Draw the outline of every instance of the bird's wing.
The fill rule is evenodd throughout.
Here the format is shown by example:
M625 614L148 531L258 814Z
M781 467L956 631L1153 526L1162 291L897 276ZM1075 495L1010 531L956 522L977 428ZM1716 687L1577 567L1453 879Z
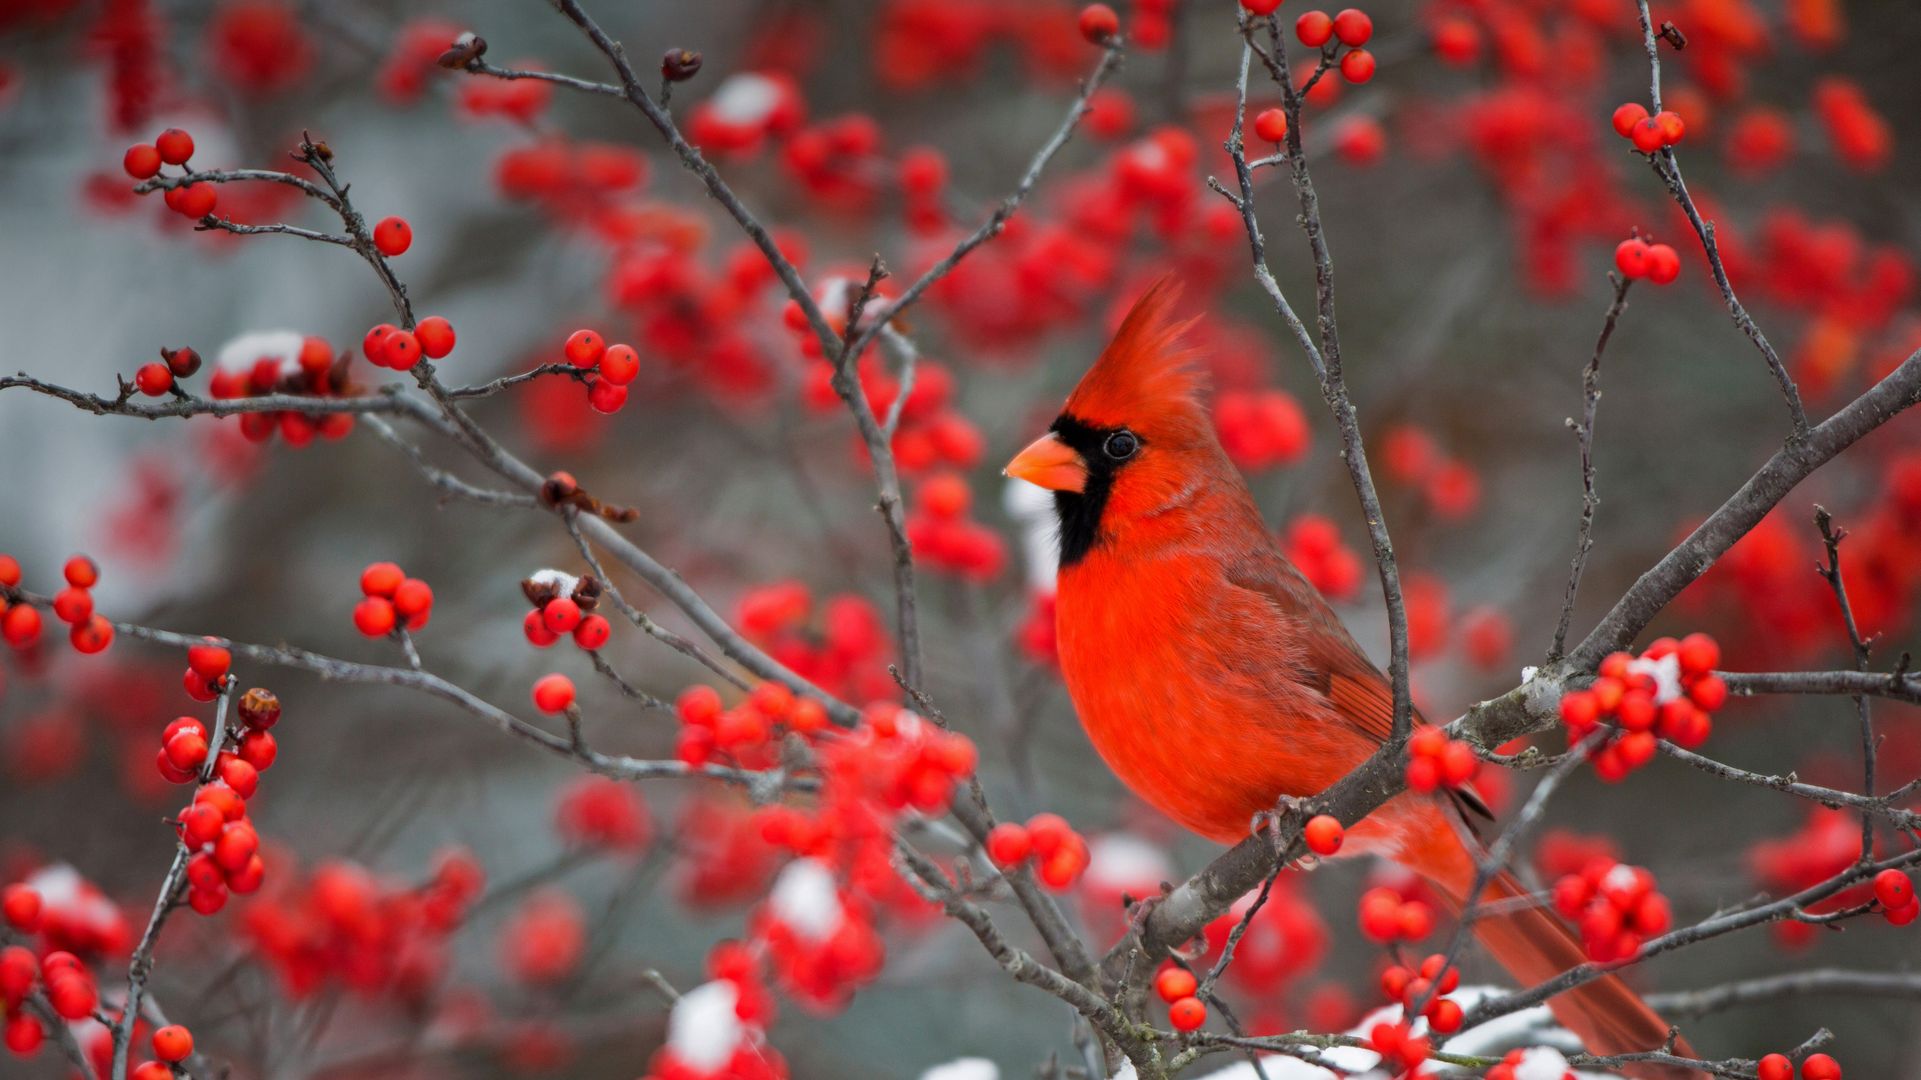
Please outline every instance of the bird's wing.
M1305 650L1297 664L1307 684L1323 695L1343 721L1376 743L1386 743L1392 737L1394 699L1390 682L1366 655L1321 594L1279 552L1264 552L1235 566L1229 573L1230 584L1262 594L1282 616L1297 623L1300 631L1293 636ZM1488 805L1470 785L1449 793L1470 823L1475 816L1493 819ZM1424 722L1417 708L1412 715L1416 725Z

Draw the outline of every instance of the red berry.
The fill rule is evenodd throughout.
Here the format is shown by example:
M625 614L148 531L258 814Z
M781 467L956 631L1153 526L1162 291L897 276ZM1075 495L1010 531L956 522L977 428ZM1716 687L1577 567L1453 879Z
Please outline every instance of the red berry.
M4 1026L4 1045L13 1053L23 1057L35 1054L44 1043L45 1033L40 1023L33 1014L21 1010L7 1017Z
M91 655L99 653L109 647L114 637L114 629L112 623L104 617L96 613L83 623L75 625L71 628L69 635L70 642L75 649L83 654Z
M390 562L377 562L366 567L360 578L360 586L365 596L392 598L399 587L406 579L403 571L397 564Z
M559 639L559 635L547 629L540 610L530 610L523 621L523 631L529 642L539 649L549 647Z
M1311 818L1305 825L1303 835L1308 848L1315 853L1324 856L1331 856L1341 848L1344 838L1344 828L1337 818L1323 814Z
M1270 15L1280 7L1282 0L1240 0L1241 6L1252 15L1259 17L1264 17Z
M723 706L718 692L708 685L695 685L684 690L676 700L676 710L683 723L696 726L712 726L720 714Z
M616 344L606 349L599 361L599 368L602 378L609 383L622 386L632 382L639 372L639 358L636 350L627 344Z
M431 316L420 321L413 332L424 355L431 359L440 359L448 355L455 347L456 337L452 324L442 316Z
M1725 682L1718 676L1709 674L1695 680L1687 686L1687 694L1690 700L1701 709L1710 713L1719 710L1725 702L1728 694Z
M17 560L8 555L0 554L0 585L11 586L18 586L21 580L21 569Z
M149 396L159 397L169 392L173 385L174 377L171 369L166 363L156 361L141 366L136 372L135 385L143 393Z
M170 189L166 197L170 208L190 219L200 219L212 214L217 205L218 195L213 184L206 182L196 182Z
M1334 20L1323 11L1314 10L1303 13L1296 21L1295 29L1298 40L1304 45L1314 48L1320 48L1333 38L1334 30Z
M1681 142L1685 132L1685 124L1677 113L1665 110L1652 117L1659 132L1662 146L1672 146Z
M1335 16L1332 23L1334 35L1343 44L1353 47L1363 46L1371 37L1374 28L1370 17L1358 9L1350 8L1341 11Z
M1611 121L1613 128L1621 137L1629 138L1638 124L1649 116L1646 108L1637 103L1630 102L1619 105L1612 115Z
M259 837L254 828L244 820L226 824L215 842L213 852L214 861L223 871L232 872L243 870L259 849Z
M404 219L397 216L391 216L382 220L375 226L372 236L375 245L382 254L391 257L401 255L409 249L413 237L411 227Z
M610 637L611 628L607 619L597 614L591 614L583 617L573 632L574 642L581 648L591 651L600 649Z
M56 616L63 622L73 625L86 621L93 614L93 602L89 590L69 586L56 593L52 605Z
M1155 981L1156 992L1167 1002L1171 1004L1182 999L1194 996L1198 988L1198 981L1195 975L1188 969L1170 965L1159 972Z
M397 329L384 336L380 343L382 366L401 371L409 370L421 360L422 348L414 333Z
M1664 285L1676 280L1680 271L1680 262L1678 254L1674 248L1666 244L1653 244L1648 246L1647 273L1649 280L1656 284Z
M129 176L137 180L149 179L158 173L163 163L159 152L156 147L148 144L137 144L128 148L123 157L123 167Z
M213 642L188 647L188 666L208 682L217 682L226 676L231 666L231 654L227 648Z
M1916 894L1911 880L1902 870L1891 868L1878 873L1873 880L1875 898L1888 910L1903 909L1915 902Z
M1718 667L1721 661L1721 652L1718 643L1709 635L1699 632L1688 635L1679 642L1677 648L1678 659L1682 673L1689 675L1704 674Z
M369 596L354 607L353 618L356 628L367 637L380 637L391 633L396 623L396 614L392 602L382 597Z
M1269 108L1256 115L1254 122L1254 130L1257 137L1268 142L1278 144L1284 141L1288 128L1286 112L1279 108Z
M564 353L568 361L578 368L583 369L593 368L600 361L606 350L602 337L592 330L582 329L574 332L567 340L564 347Z
M98 1004L98 991L91 977L82 970L69 973L63 972L47 977L47 996L56 1013L67 1020L80 1020L89 1017Z
M570 679L563 675L556 673L544 676L533 685L532 697L536 707L547 713L558 713L569 707L575 700L575 689Z
M1783 1054L1772 1053L1761 1058L1757 1065L1757 1080L1794 1080L1794 1068L1790 1059Z
M1176 1031L1187 1032L1196 1030L1206 1022L1207 1016L1206 1006L1196 997L1184 997L1172 1003L1169 1008L1169 1023Z
M430 586L420 579L406 578L395 590L391 598L396 615L402 619L408 620L410 626L430 612L433 602L433 594Z
M1029 830L1016 823L1004 822L995 826L989 833L985 842L985 847L991 862L1003 869L1009 869L1022 863L1032 854L1033 846Z
M362 351L368 361L380 367L386 367L385 353L382 344L388 335L397 332L398 328L390 324L382 323L373 327L363 336Z
M627 386L605 379L595 381L589 389L589 403L598 411L604 414L611 414L620 410L624 405L628 396Z
M85 555L75 555L68 559L63 568L63 574L68 584L80 589L92 589L99 581L99 571L96 563Z
M1358 84L1365 83L1371 79L1376 69L1376 62L1374 56L1366 50L1357 48L1351 50L1342 57L1339 65L1342 76L1350 82Z
M249 732L241 739L237 753L240 758L257 771L263 771L271 767L277 757L277 742L269 732L256 730Z
M253 798L258 786L258 770L248 762L233 754L222 752L217 756L215 775L229 787L243 800Z
M9 926L22 933L32 933L38 928L42 907L42 898L38 891L24 884L12 884L0 893L0 912Z
M1649 244L1637 237L1631 237L1617 245L1614 258L1616 269L1628 279L1638 279L1646 276L1648 272L1649 256Z
M569 597L556 597L548 602L542 609L542 621L549 631L558 634L570 633L580 624L582 613L577 603Z
M0 619L0 634L10 644L17 648L25 648L40 638L42 618L38 609L23 603L8 608Z
M1429 1025L1434 1031L1443 1034L1451 1034L1459 1029L1464 1020L1464 1012L1457 1003L1449 999L1439 998L1430 1003L1426 1011Z
M204 736L192 731L184 731L167 740L164 747L167 758L177 770L184 771L197 770L204 762L209 752L208 742Z
M1803 1060L1800 1073L1802 1080L1841 1080L1842 1071L1837 1061L1829 1055L1816 1053Z
M1119 30L1119 19L1113 8L1103 3L1094 3L1083 8L1079 15L1078 25L1082 36L1091 43L1104 46Z
M170 128L163 131L155 140L154 146L161 160L170 165L184 165L191 157L194 150L194 141L189 133L180 128Z
M224 820L219 810L208 804L196 802L184 809L180 814L179 823L183 840L191 847L199 847L216 839Z
M193 1054L193 1039L187 1028L177 1024L160 1028L154 1032L151 1040L154 1053L161 1061L177 1063L185 1060Z
M1651 154L1657 151L1665 144L1662 129L1658 121L1651 116L1636 123L1631 132L1630 136L1636 149L1643 153Z

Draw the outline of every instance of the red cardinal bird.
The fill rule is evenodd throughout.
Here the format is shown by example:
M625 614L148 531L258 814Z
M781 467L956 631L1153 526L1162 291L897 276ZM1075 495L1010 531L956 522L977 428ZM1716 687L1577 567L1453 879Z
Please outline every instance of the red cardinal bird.
M1138 301L1105 351L1072 392L1050 430L1016 456L1004 471L1054 492L1060 527L1056 636L1063 675L1085 730L1102 758L1135 793L1192 831L1224 844L1246 837L1255 813L1274 809L1280 796L1315 796L1356 768L1391 736L1392 696L1389 685L1315 588L1282 556L1245 483L1219 444L1202 397L1204 381L1181 342L1188 325L1169 316L1179 289L1165 278ZM1344 853L1375 853L1408 867L1438 887L1458 911L1472 887L1477 868L1460 807L1438 797L1404 793L1350 829ZM1556 1016L1596 1053L1615 1054L1661 1047L1669 1027L1617 978L1592 981L1549 1002ZM1575 935L1552 911L1537 907L1476 921L1475 932L1494 958L1525 986L1543 982L1586 959ZM1503 873L1485 894L1486 901L1526 895L1528 890ZM1670 1070L1647 1076L1698 1076Z

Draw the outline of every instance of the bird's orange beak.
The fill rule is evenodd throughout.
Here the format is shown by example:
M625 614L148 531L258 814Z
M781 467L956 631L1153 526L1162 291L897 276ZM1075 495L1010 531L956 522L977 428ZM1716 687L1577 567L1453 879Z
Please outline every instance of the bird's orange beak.
M1065 444L1052 432L1031 443L1004 467L1004 475L1024 480L1046 489L1079 493L1084 490L1088 473L1087 464L1080 454Z

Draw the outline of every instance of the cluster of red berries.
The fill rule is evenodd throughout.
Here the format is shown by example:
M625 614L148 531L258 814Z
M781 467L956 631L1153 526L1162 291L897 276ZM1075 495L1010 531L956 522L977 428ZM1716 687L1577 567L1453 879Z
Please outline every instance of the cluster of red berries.
M208 779L220 781L243 799L251 798L257 789L260 773L271 767L277 756L277 742L268 730L279 718L281 705L276 695L259 687L242 694L234 710L237 722L226 731L225 744L217 748L210 745L211 734L198 718L182 716L171 722L163 732L162 745L156 760L159 773L172 784L196 782L204 773ZM210 754L215 762L210 770L205 767Z
M1839 1063L1829 1055L1820 1053L1810 1055L1802 1061L1799 1073L1800 1080L1841 1080L1843 1074ZM1757 1061L1756 1080L1795 1080L1796 1070L1790 1058L1780 1053L1771 1053Z
M692 766L704 765L721 755L751 767L769 762L779 728L809 737L826 729L829 722L825 707L815 698L798 696L781 683L762 682L733 708L726 708L718 692L710 686L696 685L685 689L676 700L676 711L682 725L676 750L676 757Z
M1354 599L1359 591L1364 573L1361 561L1356 551L1342 542L1338 526L1329 518L1315 514L1300 514L1289 524L1282 537L1283 552L1288 559L1315 588L1331 601L1340 602Z
M428 879L419 885L386 882L358 864L343 861L325 862L304 875L276 864L274 887L241 913L241 925L254 951L290 998L303 1001L330 987L338 987L370 1001L385 998L424 1007L447 966L447 943L483 891L486 873L469 852L456 848L441 852Z
M307 335L293 356L259 356L246 368L216 367L208 381L207 394L218 401L283 393L339 397L349 392L348 357L337 354L326 339ZM328 439L340 439L351 431L354 421L353 414L342 412L313 415L288 410L284 412L244 412L237 417L241 433L251 442L266 442L278 431L288 445L297 449L310 444L316 435ZM164 352L177 379L187 377L193 371L181 369L189 356L191 369L199 367L199 358L188 348Z
M244 798L238 790L222 782L206 783L196 790L192 803L179 815L178 830L184 844L193 852L186 865L187 897L190 908L202 915L212 915L224 908L230 894L248 895L259 890L267 876L258 833L248 817Z
M799 85L786 73L771 71L740 71L727 76L716 87L713 94L690 109L686 126L687 138L712 157L748 156L760 150L769 140L784 138L801 127L806 117L806 101Z
M1380 1021L1370 1028L1368 1036L1369 1045L1380 1055L1382 1064L1396 1066L1389 1071L1397 1075L1413 1075L1432 1054L1432 1041L1427 1036L1414 1036L1410 1023L1403 1021Z
M69 641L75 649L84 654L99 653L111 644L115 632L111 622L94 611L91 590L99 579L98 566L85 555L75 555L68 560L63 569L67 585L53 597L52 608L57 617L70 626ZM22 568L12 556L0 554L0 637L15 649L26 650L36 645L41 637L43 619L39 610L16 592L22 579Z
M1423 726L1411 736L1408 743L1409 760L1405 770L1408 789L1418 792L1432 792L1443 788L1458 789L1472 782L1479 770L1480 762L1471 745L1463 741L1451 739L1443 729Z
M1217 434L1229 457L1245 472L1295 464L1305 455L1311 439L1306 415L1297 400L1284 390L1224 391L1216 401L1213 418Z
M1431 509L1444 520L1458 521L1470 515L1478 506L1481 494L1480 478L1474 468L1465 461L1446 453L1427 430L1417 424L1403 423L1389 430L1383 441L1383 464L1390 480L1417 490Z
M1637 235L1623 241L1616 247L1614 259L1617 270L1628 279L1647 279L1658 285L1665 285L1677 279L1680 272L1680 259L1677 251L1669 245L1649 242Z
M780 162L797 183L798 189L824 207L848 211L866 210L881 189L881 182L890 169L882 155L882 133L879 125L872 117L861 113L851 113L819 121L794 132L781 149ZM920 202L924 212L928 207L924 198Z
M143 364L135 372L134 387L149 397L159 397L175 391L177 380L190 377L197 373L202 365L202 360L196 351L190 348L170 349L163 347L160 351L163 360Z
M399 371L409 371L424 359L440 359L450 354L455 346L457 337L451 323L443 317L431 316L419 321L411 331L386 323L376 324L362 338L362 353L373 366Z
M853 594L834 595L817 601L804 582L788 579L750 589L737 601L735 623L746 637L803 678L842 700L873 701L894 697L899 690L888 671L892 653L892 637L878 608L867 598Z
M1170 1027L1179 1032L1191 1032L1203 1026L1207 1018L1206 1004L1198 997L1199 983L1193 972L1187 968L1175 965L1171 961L1163 964L1154 981L1156 993L1167 1003Z
M1554 908L1578 926L1587 956L1597 964L1633 958L1647 940L1665 933L1672 927L1672 913L1666 897L1657 891L1654 876L1644 868L1626 865L1604 857L1591 860L1580 872L1560 877L1551 889Z
M624 344L607 345L597 331L582 329L571 334L564 343L563 353L568 363L580 371L591 371L588 392L590 404L599 412L609 414L619 411L626 403L629 385L639 374L639 354L632 346Z
M462 79L458 87L457 106L461 112L474 119L496 117L523 126L535 124L548 106L552 95L552 84L537 79L501 80L483 78ZM543 65L533 60L516 61L514 67L530 70L541 70Z
M188 664L183 674L183 688L191 699L201 702L212 702L230 684L229 674L232 664L231 651L217 639L209 637L187 649Z
M1638 659L1626 652L1612 653L1601 662L1596 680L1588 689L1565 693L1559 708L1570 742L1579 742L1606 722L1615 732L1593 756L1595 771L1604 780L1617 781L1651 761L1662 737L1690 750L1703 744L1712 732L1711 715L1727 701L1727 685L1714 671L1721 658L1720 646L1711 636L1697 632L1682 639L1662 638L1650 644Z
M991 861L1002 870L1011 871L1034 859L1036 876L1046 887L1061 891L1072 886L1087 868L1089 861L1089 850L1086 840L1057 814L1041 813L1031 817L1025 825L1003 821L991 830L985 840L985 849Z
M523 593L533 605L523 622L523 632L529 642L538 648L549 648L564 635L571 635L577 646L590 652L603 648L611 634L611 625L606 618L595 611L602 591L599 580L591 576L577 578L556 570L541 570L522 582Z
M1921 914L1921 897L1918 897L1912 881L1901 869L1889 868L1878 873L1873 880L1873 891L1875 899L1881 906L1884 917L1893 925L1900 926L1914 922Z
M167 128L150 144L136 144L128 148L123 155L123 167L129 177L144 181L157 176L165 165L185 166L194 152L194 141L189 132L179 128ZM168 208L190 219L199 220L212 213L218 201L214 183L202 181L168 187L165 191L164 202Z
M930 474L916 486L913 511L906 520L906 534L915 553L930 569L948 572L976 582L991 581L1006 567L1006 545L998 531L968 517L973 495L965 478L958 473L945 471Z
M1347 51L1340 56L1339 69L1346 81L1358 84L1370 81L1376 69L1376 58L1362 47L1372 38L1373 26L1371 18L1359 9L1347 8L1331 17L1319 10L1305 12L1296 21L1294 33L1304 46L1323 50L1325 55L1331 57L1338 46L1345 46Z
M1378 886L1363 892L1358 903L1359 927L1365 936L1378 943L1389 944L1400 941L1412 942L1424 939L1432 932L1434 921L1432 909L1426 901L1408 897L1394 887Z
M1636 149L1643 154L1651 154L1681 142L1685 133L1685 124L1676 112L1665 110L1651 116L1645 106L1630 101L1619 106L1612 115L1612 125L1617 134L1631 140Z
M408 577L396 563L379 562L367 566L359 579L364 598L353 608L353 621L356 628L366 637L382 637L394 633L399 627L412 632L424 628L430 620L433 601L432 588L422 580Z
M765 902L757 906L747 923L751 941L761 947L781 986L791 995L817 1009L837 1009L849 1001L856 990L880 975L885 959L885 946L874 923L872 905L850 884L841 884L832 865L819 856L792 860L778 875Z
M22 946L9 946L0 951L0 1002L7 1017L4 1028L5 1046L16 1055L25 1056L35 1053L44 1041L46 1033L37 1017L23 1008L22 1003L38 984L43 988L49 1005L60 1018L69 1021L89 1020L100 1003L99 991L92 974L73 953L62 950L49 952L44 958L36 959L32 951Z
M1460 980L1459 968L1448 965L1446 955L1436 953L1425 957L1415 970L1397 964L1388 966L1381 974L1381 987L1387 998L1409 1009L1422 1002L1422 1012L1432 1031L1445 1035L1458 1031L1464 1019L1464 1012L1459 1004L1445 996L1458 988Z

